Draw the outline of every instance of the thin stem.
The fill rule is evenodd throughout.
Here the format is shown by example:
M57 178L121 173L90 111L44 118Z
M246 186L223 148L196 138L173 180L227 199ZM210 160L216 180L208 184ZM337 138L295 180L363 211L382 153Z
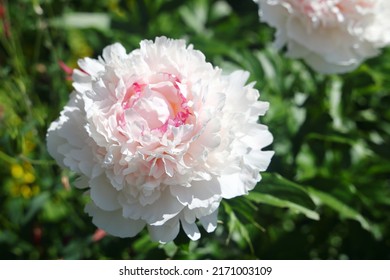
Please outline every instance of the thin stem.
M16 158L12 157L0 150L0 158L1 160L6 162L10 164L14 164L19 162L18 161Z

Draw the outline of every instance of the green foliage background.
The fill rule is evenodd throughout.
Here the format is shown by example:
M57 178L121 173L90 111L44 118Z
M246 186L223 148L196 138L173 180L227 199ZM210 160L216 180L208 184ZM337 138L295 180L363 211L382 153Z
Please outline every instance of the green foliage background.
M390 259L390 146L390 49L384 50L381 56L369 60L352 73L341 75L323 75L315 73L300 61L289 60L272 49L273 29L259 22L256 4L249 0L186 0L107 0L0 0L0 259L297 259ZM108 236L96 241L95 228L83 210L85 199L81 191L73 188L74 174L61 170L46 152L45 136L48 125L58 117L72 90L71 83L58 63L63 61L72 68L77 67L77 59L85 56L97 57L106 45L119 41L130 51L138 46L141 39L153 39L160 35L185 39L206 55L208 61L228 72L240 68L251 72L250 81L255 81L263 100L270 102L270 109L261 122L267 124L275 139L270 149L275 150L275 156L263 179L248 196L231 199L221 205L219 215L220 223L215 233L202 232L202 238L197 242L189 241L182 232L174 242L163 245L150 241L146 231L134 238L121 239Z

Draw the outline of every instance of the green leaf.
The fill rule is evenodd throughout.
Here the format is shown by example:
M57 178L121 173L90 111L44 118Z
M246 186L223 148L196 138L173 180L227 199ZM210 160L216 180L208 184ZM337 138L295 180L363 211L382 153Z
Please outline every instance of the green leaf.
M49 200L48 202L44 204L43 212L43 216L44 220L50 221L53 222L57 222L68 215L69 211L69 208L61 201L57 200L53 201L54 200Z
M303 214L307 217L314 220L319 220L319 214L313 210L316 208L314 203L308 194L305 188L284 178L278 174L267 173L263 175L263 179L257 187L246 196L250 200L256 203L262 203L277 207L290 209L294 212Z
M254 250L250 236L248 231L244 224L243 225L237 217L234 211L227 202L223 203L224 207L225 210L228 215L229 219L228 223L229 235L227 242L228 243L233 236L237 235L239 236L238 240L243 240L247 243L250 248L251 252L254 253Z
M31 220L34 216L44 205L48 200L50 196L49 193L45 192L46 193L42 193L32 199L30 206L26 214L23 219L23 223L26 223Z
M288 201L295 204L300 205L307 209L314 210L316 206L311 198L308 193L306 188L281 176L282 175L271 173L265 173L261 175L263 176L262 180L256 187L254 191L256 193L267 194L271 196L275 197L281 200Z
M161 244L160 247L161 249L162 247L165 252L165 253L168 257L173 258L177 252L178 250L178 246L173 242L169 242L165 244Z
M197 1L192 4L194 5L189 5L181 7L179 11L183 21L184 21L186 25L190 27L197 33L204 33L207 20L208 10L207 2L203 0L199 1Z
M51 21L51 26L59 28L61 27L66 28L75 28L79 29L90 28L95 28L101 30L110 30L110 18L108 14L102 13L82 13L76 12L74 13L64 14L61 18L57 18Z
M273 80L275 79L276 75L276 71L274 66L270 60L266 55L264 52L257 51L255 54L261 64L262 67L266 78L272 81Z
M359 222L363 228L369 231L372 231L372 227L370 224L360 213L344 203L333 196L329 194L323 192L312 188L308 188L309 193L313 200L317 205L325 205L331 208L340 214L341 217L355 220Z
M303 206L297 204L293 202L283 199L278 198L274 196L267 194L262 194L258 192L252 192L246 197L249 199L257 203L262 203L282 208L288 208L293 211L299 213L303 214L307 217L314 220L319 220L319 214L314 211Z
M245 197L236 197L236 198L227 202L232 209L240 220L245 221L245 224L249 224L253 225L257 228L262 231L266 230L260 225L256 219L256 216L252 214L259 209L254 205L254 203Z

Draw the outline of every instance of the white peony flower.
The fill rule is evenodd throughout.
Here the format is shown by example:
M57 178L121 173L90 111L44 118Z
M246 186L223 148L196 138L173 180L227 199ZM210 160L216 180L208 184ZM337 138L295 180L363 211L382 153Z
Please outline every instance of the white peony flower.
M91 200L86 209L96 226L115 236L124 237L133 237L146 226L152 238L161 242L172 241L177 235L181 225L185 233L194 241L200 237L197 221L210 233L217 227L217 210L223 198L230 198L247 194L261 179L259 172L266 170L274 152L261 150L272 142L272 136L266 126L257 123L258 117L264 115L268 108L268 103L258 101L259 93L253 88L253 84L245 85L249 75L245 72L238 71L226 76L217 68L206 62L203 54L190 46L186 48L185 41L159 37L154 42L145 40L140 43L141 47L128 54L120 43L106 47L98 60L86 58L79 61L80 70L75 70L73 76L75 90L57 121L52 123L47 134L48 151L61 166L69 168L80 175L77 186L86 189Z
M380 49L390 44L390 0L254 0L259 4L261 20L276 28L275 46L280 49L285 46L287 50L286 55L292 58L302 58L315 70L324 73L342 73L350 71L356 68L366 59L378 55Z

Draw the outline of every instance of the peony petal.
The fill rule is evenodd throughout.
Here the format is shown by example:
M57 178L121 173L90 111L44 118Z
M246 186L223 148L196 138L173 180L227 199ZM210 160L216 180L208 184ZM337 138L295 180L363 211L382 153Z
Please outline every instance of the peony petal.
M86 205L85 210L93 219L93 223L98 227L102 229L108 233L115 236L124 238L127 237L132 237L139 233L145 226L145 222L141 220L133 220L124 218L121 213L121 210L111 211L106 211L102 210L96 206L93 202Z
M126 58L127 55L126 52L125 48L119 43L115 43L111 45L104 48L102 52L102 56L104 60L106 63L110 63L112 61L117 62Z
M81 189L85 189L85 188L89 187L89 178L85 176L81 175L83 176L78 177L75 181L74 184L77 188Z
M104 71L105 67L104 65L97 60L88 58L83 58L85 59L80 59L78 60L78 64L82 70L86 72L88 74L94 77L97 77L99 73Z
M196 215L195 211L193 211L187 208L184 208L181 214L182 215L181 220L185 219L184 220L189 224L191 224L195 223L197 218Z
M249 154L244 156L244 159L245 163L253 168L255 168L260 171L265 171L268 167L270 163L272 156L273 158L274 152L272 151L262 151L252 150Z
M173 186L170 188L172 195L176 197L182 204L187 206L189 210L197 208L208 208L216 201L220 201L221 191L221 186L219 181L214 177L209 181L194 181L191 183L191 187Z
M182 226L184 231L190 239L194 241L199 239L201 235L197 226L195 223L190 224L185 221L186 220L181 219L181 224Z
M158 226L163 224L174 217L178 215L184 207L177 199L177 198L172 196L168 190L164 190L161 194L160 198L151 205L145 206L145 212L141 217L150 224Z
M133 219L141 219L145 220L148 224L156 226L162 225L171 219L175 217L181 212L184 207L182 203L180 203L176 197L172 196L168 189L162 191L157 200L155 200L153 204L147 204L143 206L140 202L135 202L133 197L131 204L128 200L120 200L123 208L123 215L128 218Z
M155 226L151 225L147 227L151 236L151 239L157 241L161 243L166 243L171 241L176 238L178 234L180 229L180 225L178 217L167 222L160 226Z
M308 65L314 69L315 69L320 72L325 74L338 73L344 73L349 72L353 70L358 67L359 63L354 63L347 65L336 65L332 62L329 62L325 60L322 56L316 54L310 53L312 54L307 55L305 60Z
M241 178L241 174L239 173L236 173L232 174L219 176L218 180L221 186L222 196L223 198L228 199L238 196L244 195L248 193L248 191L242 179Z
M75 90L79 92L80 93L85 93L89 91L91 91L92 87L91 82L91 76L83 72L78 69L74 69L73 71L72 78L74 82L72 84Z
M64 155L58 151L58 147L63 145L66 143L64 138L63 138L58 135L58 131L61 127L61 123L59 121L57 122L52 122L47 132L46 138L47 140L47 148L49 153L61 167L65 168L64 161Z
M169 119L170 113L165 100L156 96L148 98L142 98L135 104L133 108L138 114L140 116L148 123L148 127L152 130L160 127Z
M72 94L71 98L67 105L61 113L61 115L56 125L48 129L50 130L53 129L57 130L58 135L63 138L73 147L81 149L85 144L85 140L87 137L87 133L84 127L85 123L85 119L82 112L83 110L84 103L80 95L76 94Z
M103 210L108 211L112 211L116 210L120 208L120 203L119 205L118 198L119 192L111 185L109 181L105 175L100 176L90 180L89 184L91 189L90 193L92 199L97 206Z
M50 154L61 166L69 168L75 172L83 174L90 178L94 164L91 160L94 156L91 148L85 142L88 136L88 135L84 127L85 122L82 113L83 102L79 95L75 94L72 94L70 101L61 113L60 118L51 124L47 133L47 149Z
M269 145L273 142L273 138L272 134L268 131L267 127L259 124L256 124L252 125L248 125L244 136L239 139L242 143L241 145L245 146L249 146L254 149L258 149L258 150L268 146Z
M212 232L216 229L217 225L217 222L218 210L217 210L212 213L206 216L200 217L199 216L199 220L204 228L208 233Z

